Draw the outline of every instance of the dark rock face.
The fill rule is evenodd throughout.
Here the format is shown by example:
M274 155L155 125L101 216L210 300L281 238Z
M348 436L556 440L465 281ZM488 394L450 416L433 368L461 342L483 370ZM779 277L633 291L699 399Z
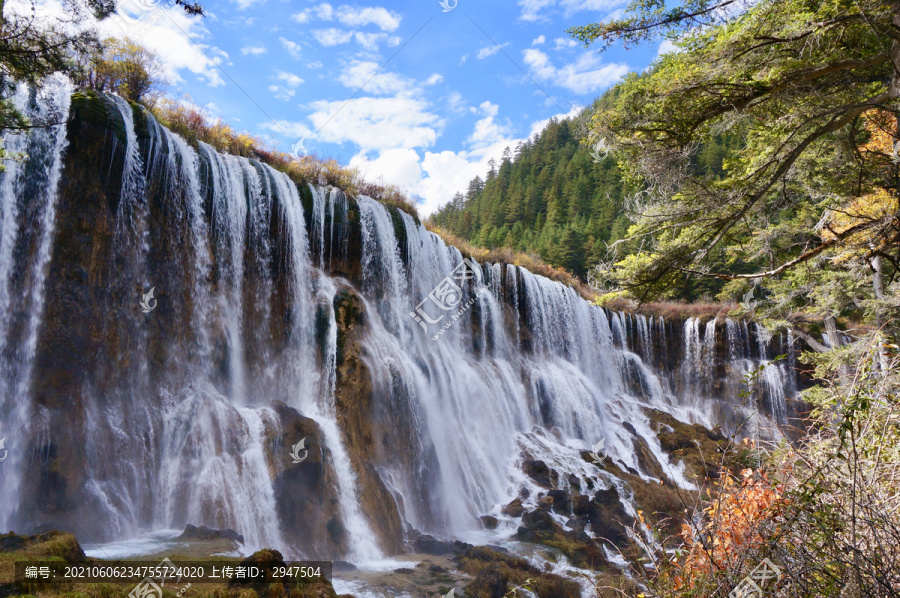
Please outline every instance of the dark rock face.
M537 460L525 460L522 467L524 473L530 477L534 482L540 486L548 489L556 487L558 480L558 473L550 469L543 461Z
M295 410L279 402L273 405L281 424L282 435L271 439L272 452L280 469L275 477L275 496L278 514L285 539L295 545L304 547L305 552L334 558L347 553L348 541L341 519L339 502L336 492L335 474L321 429L313 420L303 417ZM289 454L293 446L305 438L306 456L300 463L294 463Z
M499 523L497 517L489 516L485 515L480 517L482 524L485 529L496 529Z
M485 547L472 547L455 557L461 570L476 577L465 589L465 595L474 598L501 598L509 595L512 589L526 585L540 598L579 598L581 594L580 586L571 580L552 574L542 572L523 559Z
M606 569L609 564L601 548L582 530L577 528L573 531L566 531L555 521L550 513L542 509L537 509L525 514L522 519L522 524L513 538L523 541L543 544L560 550L570 558L572 563L577 566L598 570Z
M379 422L374 413L375 408L371 374L363 356L363 351L360 340L366 330L367 320L363 302L350 288L335 295L334 304L338 324L337 385L335 399L340 425L352 464L359 477L360 495L363 511L382 541L382 548L390 554L399 554L405 550L405 534L395 498L386 487L376 471L373 457L378 455L377 439L383 435L376 428Z
M518 498L516 498L507 505L503 507L502 512L503 514L507 514L513 517L521 517L525 511L522 500Z
M219 530L209 528L205 526L196 526L188 524L183 532L177 539L180 540L207 540L226 539L240 544L244 544L244 537L233 530L229 529Z
M413 552L438 556L453 554L469 549L472 545L457 541L446 541L440 540L430 535L419 535L412 543L412 548Z

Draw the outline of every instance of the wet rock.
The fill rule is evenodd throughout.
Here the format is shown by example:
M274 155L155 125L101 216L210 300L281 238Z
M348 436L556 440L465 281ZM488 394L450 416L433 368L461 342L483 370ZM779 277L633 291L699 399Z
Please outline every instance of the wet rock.
M322 430L314 420L302 416L298 411L280 402L274 402L272 406L279 420L281 435L273 435L269 440L274 458L273 469L276 507L285 540L294 545L301 546L311 553L333 558L346 554L349 548L347 535L343 525L337 489L337 476L332 466ZM298 456L306 455L300 463L294 463L290 455L293 446L303 439L305 447Z
M538 500L538 506L542 509L548 510L552 508L555 502L552 496L547 495L542 497Z
M212 540L225 539L240 544L244 544L244 536L230 529L212 529L205 526L196 526L187 524L183 532L177 539L180 540Z
M497 528L499 523L497 518L492 516L485 515L480 517L483 527L486 529L492 530Z
M563 490L550 490L548 493L548 497L552 498L553 501L551 505L554 512L565 515L569 514L569 510L570 503L568 493Z
M523 515L522 524L513 537L518 540L546 545L558 549L564 553L575 566L594 569L605 569L609 564L603 552L597 544L581 529L566 531L555 521L550 513L544 510L537 509Z
M521 517L525 511L523 504L521 499L516 498L502 508L501 513L514 517Z
M413 574L415 573L414 569L408 568L398 568L393 571L394 573L399 574Z
M616 546L624 546L629 540L624 528L633 526L633 519L626 512L621 502L616 487L605 490L601 490L596 493L588 505L587 519L590 523L592 532L596 538L605 540Z
M540 460L524 460L522 467L523 472L531 478L535 483L544 488L550 489L556 487L558 483L558 473L549 468L546 463Z
M358 569L356 565L347 561L337 560L332 563L333 572L348 572L355 571Z
M412 544L414 552L439 556L457 553L471 547L471 545L463 542L455 541L442 541L430 535L421 535L414 540Z
M459 564L459 569L475 578L465 589L465 596L472 598L495 598L507 596L513 588L522 586L527 580L531 580L528 584L538 598L577 598L581 596L580 587L577 583L559 576L541 571L522 558L493 550L487 547L473 547L455 558Z

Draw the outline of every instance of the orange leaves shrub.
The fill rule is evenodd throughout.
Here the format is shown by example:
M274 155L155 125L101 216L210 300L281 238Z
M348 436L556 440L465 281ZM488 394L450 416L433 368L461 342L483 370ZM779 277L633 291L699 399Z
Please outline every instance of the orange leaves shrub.
M723 475L713 503L703 511L702 523L696 528L683 523L681 537L687 553L681 558L677 557L671 563L674 567L670 574L676 588L693 587L698 580L706 578L718 571L725 571L741 560L746 553L761 546L770 532L766 525L773 520L785 505L783 487L771 481L763 470L743 469L740 479L730 474Z

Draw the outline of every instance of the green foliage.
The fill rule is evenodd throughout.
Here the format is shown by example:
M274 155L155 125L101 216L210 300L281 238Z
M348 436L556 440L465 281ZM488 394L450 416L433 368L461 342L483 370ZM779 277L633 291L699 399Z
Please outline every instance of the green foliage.
M894 5L877 0L797 1L769 0L745 6L726 1L690 0L675 7L635 0L623 18L572 30L583 42L601 41L604 48L616 40L632 43L662 35L676 36L680 52L664 55L647 74L632 74L617 88L614 103L594 114L592 138L616 155L625 178L641 191L625 199L637 222L629 231L630 244L640 243L640 257L630 257L609 268L607 276L642 298L738 290L714 280L797 278L789 283L801 283L798 265L807 267L806 284L789 288L775 281L767 291L787 310L813 305L822 313L841 313L849 309L869 309L863 304L872 298L862 280L876 258L891 262L878 276L895 277L900 239L897 196L897 161L890 156L896 139L897 89L891 58ZM844 270L839 274L818 276L837 264ZM707 146L712 139L725 143L720 149Z
M103 92L113 92L130 101L153 105L165 85L163 64L158 55L128 38L121 40L113 38L104 40L99 50L87 55L80 57L80 71L75 81L78 86Z

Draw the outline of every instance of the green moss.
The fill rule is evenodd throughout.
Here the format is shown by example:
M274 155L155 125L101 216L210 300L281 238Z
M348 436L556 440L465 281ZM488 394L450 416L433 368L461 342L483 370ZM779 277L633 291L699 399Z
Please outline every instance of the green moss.
M91 90L75 92L72 96L70 112L74 123L87 123L110 130L122 144L127 143L127 135L124 121L110 99L104 95Z

